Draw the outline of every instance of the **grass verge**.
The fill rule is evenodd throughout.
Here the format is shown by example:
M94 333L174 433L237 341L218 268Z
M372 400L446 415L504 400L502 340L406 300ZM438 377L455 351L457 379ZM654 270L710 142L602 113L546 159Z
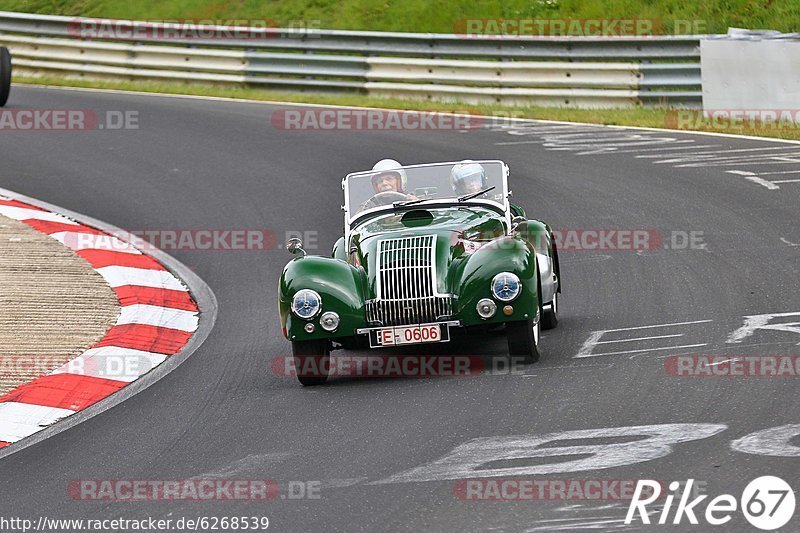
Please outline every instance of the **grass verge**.
M466 20L493 19L544 21L543 29L532 32L555 33L556 27L547 21L611 20L649 20L654 22L654 33L725 33L730 26L757 29L772 29L790 32L800 30L800 3L795 0L703 0L699 2L676 0L430 0L377 1L373 0L239 0L226 2L217 0L43 0L0 0L0 10L62 15L147 20L227 20L274 21L282 26L295 25L334 29L421 32L458 33L459 24Z

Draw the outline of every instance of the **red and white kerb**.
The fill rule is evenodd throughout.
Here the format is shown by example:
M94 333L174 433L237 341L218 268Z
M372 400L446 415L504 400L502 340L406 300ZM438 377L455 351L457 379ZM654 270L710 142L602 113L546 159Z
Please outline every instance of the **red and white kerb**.
M0 398L0 449L33 434L63 418L84 409L124 387L183 348L197 328L199 311L186 286L160 263L133 246L99 230L76 222L64 216L0 195L0 214L19 221L60 241L86 260L109 284L118 297L121 311L116 323L101 340L74 360L55 370L15 389ZM137 361L135 365L125 365L110 379L97 361L107 361L109 357ZM99 236L95 243L87 234Z

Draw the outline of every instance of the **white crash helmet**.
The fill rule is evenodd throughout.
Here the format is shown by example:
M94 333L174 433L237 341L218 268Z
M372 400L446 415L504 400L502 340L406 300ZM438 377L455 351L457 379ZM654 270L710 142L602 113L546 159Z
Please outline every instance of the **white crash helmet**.
M398 161L391 159L382 159L373 166L372 171L384 171L376 173L372 176L373 186L375 177L388 173L392 173L399 177L400 181L400 186L399 191L405 191L407 184L407 176L406 172Z
M450 181L453 191L457 194L463 194L467 192L469 183L478 183L477 190L482 190L487 188L487 179L485 170L483 166L471 160L464 160L453 166L450 175Z

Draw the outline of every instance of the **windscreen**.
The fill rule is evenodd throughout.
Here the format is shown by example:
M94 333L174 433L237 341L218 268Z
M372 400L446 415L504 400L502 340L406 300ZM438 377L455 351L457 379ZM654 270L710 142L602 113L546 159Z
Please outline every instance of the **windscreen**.
M501 208L505 208L506 190L505 167L501 161L471 161L456 163L443 163L410 166L378 171L365 171L348 175L345 184L345 193L350 221L366 212L390 209L405 202L418 202L422 204L433 201L456 201L460 198L466 202L472 200L496 203Z

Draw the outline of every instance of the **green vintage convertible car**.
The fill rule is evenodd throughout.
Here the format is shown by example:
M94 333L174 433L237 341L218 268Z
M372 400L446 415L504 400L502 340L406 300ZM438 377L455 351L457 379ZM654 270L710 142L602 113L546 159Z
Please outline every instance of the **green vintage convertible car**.
M287 249L296 256L284 269L279 282L279 308L284 335L291 341L298 379L304 386L324 383L328 376L318 370L327 367L331 348L363 345L376 348L422 343L447 342L455 329L476 326L505 327L509 353L531 364L539 359L540 328L554 328L558 321L558 295L561 289L558 253L551 229L543 222L527 218L523 209L509 202L508 167L498 160L469 161L403 166L392 160L382 160L370 171L351 173L344 178L344 235L335 243L331 257L306 255L298 238L287 241ZM305 365L311 357L324 364Z

